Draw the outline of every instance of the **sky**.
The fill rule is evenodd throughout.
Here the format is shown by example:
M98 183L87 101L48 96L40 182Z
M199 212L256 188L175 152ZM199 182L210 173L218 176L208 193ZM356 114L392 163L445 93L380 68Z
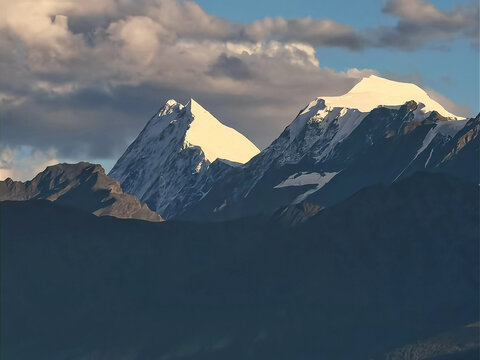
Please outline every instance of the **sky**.
M48 165L63 162L89 161L102 164L108 171L154 113L170 98L185 103L193 97L222 122L240 131L261 148L267 147L293 119L300 109L318 96L342 95L365 76L376 74L390 79L415 83L423 88L449 111L461 116L475 116L479 111L479 8L476 0L409 0L329 1L299 0L295 2L246 0L239 2L212 0L185 1L169 0L22 0L12 1L0 0L0 154L0 178L11 177L16 180L30 179Z

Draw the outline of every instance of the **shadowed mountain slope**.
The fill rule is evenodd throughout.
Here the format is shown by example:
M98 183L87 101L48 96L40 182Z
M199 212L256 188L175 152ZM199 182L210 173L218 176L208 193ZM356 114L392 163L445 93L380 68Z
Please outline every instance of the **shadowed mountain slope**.
M3 202L1 210L2 358L29 359L169 359L191 360L208 359L326 359L330 360L383 359L394 350L477 321L479 296L478 186L441 174L417 174L389 186L375 186L363 190L341 203L322 210L299 226L286 228L267 218L255 217L223 223L153 223L92 216L79 210L44 201ZM478 346L469 350L472 356L479 356Z
M103 168L99 165L83 162L75 164L59 164L48 167L31 180L26 182L14 181L9 178L0 182L0 200L31 200L46 199L60 204L74 206L99 216L112 216L120 218L132 218L153 221L163 221L162 217L149 209L147 205L140 202L135 196L123 193L119 182L107 176Z
M448 173L454 176L478 183L480 178L479 134L480 117L468 120L448 120L435 111L423 113L423 105L412 101L396 107L378 107L367 113L362 113L355 109L329 108L322 98L310 103L271 145L246 164L231 171L213 186L211 190L196 204L187 209L179 218L197 220L202 219L221 220L262 213L273 213L279 208L304 202L325 206L329 206L344 200L364 187L380 184L388 185L419 171Z

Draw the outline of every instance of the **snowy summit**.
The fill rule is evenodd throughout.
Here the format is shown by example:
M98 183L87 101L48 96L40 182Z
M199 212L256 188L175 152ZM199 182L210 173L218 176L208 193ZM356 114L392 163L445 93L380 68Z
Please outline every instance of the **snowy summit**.
M326 106L356 109L362 112L368 112L379 106L400 106L408 101L413 100L424 105L423 112L437 111L442 116L453 119L465 119L447 111L444 107L434 100L423 90L415 84L395 81L390 80L373 75L364 78L347 93L341 96L329 97L318 97L325 101Z
M126 192L135 195L151 206L150 207L167 218L180 213L185 205L190 205L202 198L216 178L236 164L245 163L261 151L243 135L237 131L223 124L194 100L190 100L185 106L174 100L169 100L150 120L138 136L116 163L109 175L119 181Z
M194 99L190 99L186 106L187 111L193 118L185 138L185 142L194 146L200 146L205 154L206 159L212 162L218 158L241 163L245 163L254 156L259 153L259 149L243 135L234 129L223 124L219 121L199 104Z

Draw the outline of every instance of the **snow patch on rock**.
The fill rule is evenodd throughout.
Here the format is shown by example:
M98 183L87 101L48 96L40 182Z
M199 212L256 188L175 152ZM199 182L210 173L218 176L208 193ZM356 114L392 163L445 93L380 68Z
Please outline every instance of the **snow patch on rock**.
M315 187L298 196L293 202L293 204L299 203L306 199L311 194L319 190L329 182L339 172L326 172L322 174L315 172L302 172L293 174L273 188L280 188L294 186L316 185Z

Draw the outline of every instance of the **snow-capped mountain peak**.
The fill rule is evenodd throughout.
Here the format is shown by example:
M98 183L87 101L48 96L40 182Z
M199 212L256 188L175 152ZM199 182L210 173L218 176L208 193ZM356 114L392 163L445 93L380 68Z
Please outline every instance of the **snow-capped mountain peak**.
M219 175L223 176L225 170L233 167L229 163L244 163L259 153L259 149L244 136L237 131L223 124L192 98L185 106L171 98L150 120L138 136L116 163L109 175L119 181L126 192L133 194L148 204L153 209L167 218L171 217L182 211L183 207L202 198ZM211 172L212 163L216 164ZM223 159L221 163L214 160Z
M323 152L323 156L328 155L335 145L347 137L362 121L371 111L379 107L398 109L405 104L415 102L415 108L412 119L419 121L427 118L433 111L450 120L460 120L464 119L445 110L442 105L430 98L428 94L415 84L394 81L372 75L364 78L345 94L340 96L329 97L321 96L313 100L303 109L286 129L288 136L284 146L290 144L300 135L300 141L307 141L310 145L319 140L316 134L312 139L308 139L308 130L305 134L306 124L319 123L319 128L323 128L322 135L329 135L324 140L328 145ZM285 152L285 147L277 150L281 153ZM335 128L336 133L326 130Z
M318 97L324 100L327 106L354 108L362 112L368 112L379 106L400 106L409 101L413 100L424 105L421 112L428 113L426 112L436 111L441 115L445 117L458 120L463 118L449 112L441 105L430 97L425 91L415 84L390 80L374 75L370 75L369 77L365 77L348 92L344 95L331 97Z
M301 110L292 122L271 145L229 177L222 178L196 206L185 213L185 217L202 217L207 212L218 218L226 218L244 215L246 211L257 212L273 210L277 207L314 198L323 206L351 195L362 187L377 183L393 182L417 170L432 169L440 166L445 156L445 152L454 136L462 130L466 123L462 118L450 113L417 85L389 80L373 75L363 79L344 95L332 97L317 97ZM268 199L264 205L259 202L258 198Z
M184 106L173 99L169 99L165 104L159 111L158 113L158 117L164 116L183 109L185 107Z
M186 106L186 110L193 119L187 132L185 138L186 143L195 146L200 146L205 154L206 159L212 162L219 158L241 163L245 163L261 151L243 135L234 129L223 124L193 99L190 99Z

